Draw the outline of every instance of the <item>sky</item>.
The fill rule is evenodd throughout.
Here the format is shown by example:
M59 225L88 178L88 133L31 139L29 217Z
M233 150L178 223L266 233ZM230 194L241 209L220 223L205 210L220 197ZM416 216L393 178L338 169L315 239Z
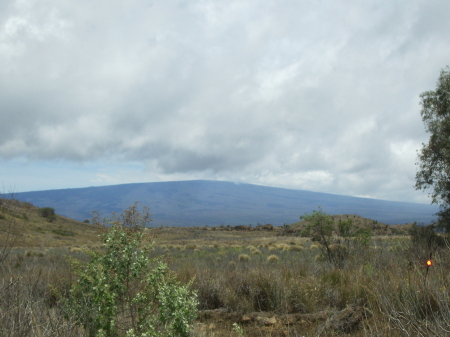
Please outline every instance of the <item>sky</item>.
M450 2L417 0L319 0L315 1L261 0L182 0L1 0L0 6L0 183L4 193L147 182L206 179L247 183L390 200L429 203L428 193L414 190L417 152L428 139L420 114L420 93L435 89L440 70L450 64Z

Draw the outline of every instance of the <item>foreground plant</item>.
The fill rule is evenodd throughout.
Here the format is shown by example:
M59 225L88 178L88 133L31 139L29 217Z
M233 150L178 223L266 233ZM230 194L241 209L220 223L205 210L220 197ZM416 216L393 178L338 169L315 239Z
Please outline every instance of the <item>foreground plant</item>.
M145 236L145 227L151 220L147 207L140 213L136 203L113 220L100 222L97 217L94 222L105 227L103 238L103 251L90 253L92 260L84 266L78 261L72 262L78 279L72 287L66 304L68 317L76 319L77 323L84 327L89 336L126 336L130 337L141 336L188 336L190 324L196 316L198 303L196 293L190 290L191 284L182 285L178 282L166 263L160 258L150 258L149 247L143 247ZM108 229L104 226L108 224L112 226Z

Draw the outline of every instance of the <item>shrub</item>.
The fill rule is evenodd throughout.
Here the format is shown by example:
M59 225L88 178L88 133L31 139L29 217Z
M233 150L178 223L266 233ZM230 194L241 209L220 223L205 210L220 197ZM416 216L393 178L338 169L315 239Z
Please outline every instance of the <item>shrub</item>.
M39 212L40 216L45 218L50 222L54 221L56 219L55 210L54 208L48 207L42 207L44 208L39 208Z
M369 247L372 235L372 232L370 228L364 228L366 229L361 228L357 230L356 230L354 235L355 235L354 241L356 245L361 247L363 248L367 248Z
M337 264L337 262L333 253L330 248L332 238L333 226L333 221L330 215L326 213L319 207L318 211L314 210L312 214L306 214L300 217L300 219L306 221L307 225L306 227L310 234L312 240L318 242L323 248L324 257L325 255L330 263Z
M120 217L116 218L109 222L112 226L103 236L103 245L104 249L101 253L91 252L92 260L85 265L78 261L73 262L74 270L78 277L77 281L72 287L66 305L68 317L75 317L77 323L83 326L89 336L120 336L119 331L126 332L126 337L143 336L188 336L190 324L196 316L197 298L195 293L190 290L190 284L182 285L178 282L166 263L158 258L149 258L149 248L139 248L144 238L144 228L150 220L148 211L145 207L143 213L139 212L136 204L123 212ZM100 223L97 218L94 223Z
M267 257L267 262L273 263L279 261L279 257L275 255L271 255Z
M331 215L326 213L319 207L319 210L315 210L310 214L306 214L300 217L303 220L307 223L306 230L312 241L316 242L320 245L318 247L321 251L321 255L328 260L328 262L338 268L342 268L349 255L350 237L355 236L354 242L356 246L366 249L368 248L371 240L372 233L370 229L356 229L351 220L341 221L337 224L337 231L345 241L347 247L341 246L341 238L334 236L335 226ZM315 249L315 245L311 245L309 249Z

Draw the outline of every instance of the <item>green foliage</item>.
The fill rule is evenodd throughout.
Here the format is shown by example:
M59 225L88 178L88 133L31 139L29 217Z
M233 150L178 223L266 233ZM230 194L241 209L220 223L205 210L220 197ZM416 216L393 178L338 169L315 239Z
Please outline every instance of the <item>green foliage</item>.
M329 243L333 230L333 221L330 215L326 213L319 207L319 210L315 210L310 214L305 214L299 218L305 221L308 223L307 228L313 241L316 241L324 245L324 244Z
M127 337L148 336L177 336L188 337L190 325L197 313L197 294L190 290L190 284L182 285L178 282L166 263L159 258L150 258L150 247L141 247L145 238L145 226L150 220L148 209L139 212L136 204L108 223L113 226L103 235L104 249L101 253L91 252L92 260L84 266L78 260L72 263L78 279L71 289L66 305L69 317L75 317L78 324L83 325L89 336L123 336L125 331ZM94 223L102 223L96 218Z
M439 224L448 232L450 232L450 217L448 216L450 205L450 97L450 69L448 68L441 70L435 91L428 91L421 94L421 103L422 107L421 114L427 132L431 134L428 144L424 144L418 156L419 162L419 170L416 175L416 189L431 189L432 202L441 206L441 212L438 213L440 220Z
M443 231L449 234L450 232L450 205L448 205L444 207L442 206L440 210L437 214L438 215L438 219L436 225L436 229Z
M305 214L299 218L305 221L309 224L306 227L312 240L320 243L324 249L326 257L330 263L336 264L340 263L330 247L331 245L333 229L334 229L333 222L330 214L325 213L319 206L319 210L315 210L310 214Z
M242 327L237 323L233 323L233 332L237 335L235 336L241 337L245 336L244 333L244 331Z
M370 228L361 228L357 230L356 230L354 234L356 244L362 247L367 248L369 247L372 235L372 232Z
M348 219L345 221L339 221L338 228L339 235L344 238L348 238L352 236L353 233L352 232L353 226L352 219Z
M302 232L302 236L309 236L312 240L321 243L322 256L336 267L342 267L345 261L349 257L350 249L350 244L353 240L354 246L365 248L369 247L372 235L372 231L368 228L358 228L353 225L352 219L348 219L344 221L340 220L337 225L336 230L337 237L332 235L335 228L334 222L330 214L324 213L320 207L311 214L306 214L300 217L300 218L308 223L306 227ZM341 245L343 238L346 246Z
M48 207L42 207L44 208L39 208L39 214L40 216L45 218L50 222L54 221L56 219L55 210L54 208Z

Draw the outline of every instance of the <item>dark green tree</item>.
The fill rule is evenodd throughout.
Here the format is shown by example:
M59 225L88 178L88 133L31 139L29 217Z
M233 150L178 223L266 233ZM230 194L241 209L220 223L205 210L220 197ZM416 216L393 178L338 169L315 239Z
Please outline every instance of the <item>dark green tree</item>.
M422 148L418 153L418 171L416 174L416 189L421 190L430 190L430 195L432 199L432 203L439 205L441 210L438 213L438 226L448 232L450 232L450 70L448 66L441 71L435 90L425 92L420 95L422 108L421 115L427 132L431 134L428 144L423 144Z
M318 210L314 210L312 213L301 216L300 219L307 222L306 230L309 234L312 240L318 242L322 245L324 251L329 262L334 263L336 262L336 260L331 247L332 236L334 227L333 224L334 223L330 215L330 214L324 212L320 206Z
M39 212L40 216L45 218L50 222L54 221L56 218L55 209L50 207L42 207L44 208L39 208Z

